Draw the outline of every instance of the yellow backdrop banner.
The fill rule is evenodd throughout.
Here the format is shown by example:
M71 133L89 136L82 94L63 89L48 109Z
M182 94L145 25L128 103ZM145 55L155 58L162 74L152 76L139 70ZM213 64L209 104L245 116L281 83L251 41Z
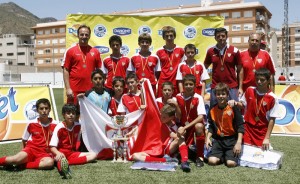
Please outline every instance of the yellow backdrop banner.
M77 33L77 29L81 24L85 24L91 28L91 34L90 45L97 48L100 51L102 59L110 54L111 50L109 47L109 40L110 36L115 35L121 36L123 44L121 49L121 53L129 57L130 57L139 51L138 40L138 36L143 33L149 33L151 36L153 41L150 50L155 53L157 49L161 48L165 43L162 37L162 27L167 26L173 26L176 30L176 38L175 42L178 46L183 47L189 43L195 44L199 53L196 57L197 60L203 62L207 49L216 43L214 37L214 28L225 26L223 17L215 16L211 17L193 16L136 16L114 15L97 15L75 14L71 14L67 16L66 30L66 46L67 48L78 42Z
M43 98L47 98L51 101L49 88L45 86L40 87L1 87L0 90L0 141L16 139L22 138L22 136L28 122L36 119L38 115L35 104L38 99ZM50 114L51 117L54 117L53 109Z

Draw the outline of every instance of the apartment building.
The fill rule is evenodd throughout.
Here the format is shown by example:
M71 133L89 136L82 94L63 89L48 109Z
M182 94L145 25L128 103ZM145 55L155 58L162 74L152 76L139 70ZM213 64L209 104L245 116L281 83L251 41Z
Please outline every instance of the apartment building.
M34 56L36 63L38 73L39 72L62 72L61 67L61 63L63 56L65 52L66 34L66 21L56 21L58 22L42 23L38 24L34 27L31 28L34 30L35 36L35 56Z
M139 10L131 12L118 12L115 14L130 15L186 15L209 16L223 16L225 19L224 23L225 27L229 32L229 37L228 42L234 45L241 50L248 49L248 38L250 33L257 32L263 34L263 39L269 43L268 33L270 32L270 20L272 15L266 7L259 2L245 2L241 0L221 1L215 2L212 0L201 0L201 3L197 5L187 6L182 5L178 7L172 8L168 8L145 10Z
M300 22L296 22L298 23L293 23L288 25L289 29L289 63L288 65L289 67L300 66Z

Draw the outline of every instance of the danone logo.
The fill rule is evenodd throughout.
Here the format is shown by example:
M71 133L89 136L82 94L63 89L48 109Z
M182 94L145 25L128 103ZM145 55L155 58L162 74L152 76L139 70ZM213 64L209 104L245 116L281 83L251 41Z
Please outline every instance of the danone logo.
M202 35L207 36L214 36L215 29L213 28L206 28L208 29L203 29L202 31Z
M138 31L139 35L144 34L142 33L147 33L151 35L152 32L150 27L145 25L144 25L140 27L139 27Z
M195 28L191 26L187 26L184 30L184 35L187 39L191 39L195 38L196 34L197 34L197 32Z
M122 27L117 27L119 28L114 28L113 31L114 34L122 36L125 35L130 35L131 33L131 29L130 28Z
M108 53L109 52L109 48L105 46L95 46L94 48L98 49L98 51L102 54Z
M127 45L123 45L120 50L120 51L122 55L127 56L130 51L129 47Z
M96 25L94 29L94 34L98 37L102 37L106 34L107 30L105 26L103 25L99 25L101 24L97 25Z

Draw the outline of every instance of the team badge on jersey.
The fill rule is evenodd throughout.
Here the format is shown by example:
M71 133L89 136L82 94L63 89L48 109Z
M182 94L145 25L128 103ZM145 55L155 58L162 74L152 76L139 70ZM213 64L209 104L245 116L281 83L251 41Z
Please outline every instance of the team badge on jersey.
M199 73L199 71L196 71L197 76Z
M195 37L197 33L196 29L192 26L187 26L184 30L184 35L187 39L191 39L195 38Z
M89 53L92 55L90 56L94 56L95 53L93 52Z
M122 62L122 66L125 66L126 63L124 62Z
M231 55L231 53L226 54L228 55L229 58Z
M262 59L257 59L258 63L261 63L262 61Z
M95 26L94 29L94 33L97 37L101 37L105 36L105 35L107 31L106 27L103 25L99 24Z
M148 66L152 66L153 63L152 62L148 62Z
M232 111L230 110L226 112L228 113L227 114L230 116L232 115Z

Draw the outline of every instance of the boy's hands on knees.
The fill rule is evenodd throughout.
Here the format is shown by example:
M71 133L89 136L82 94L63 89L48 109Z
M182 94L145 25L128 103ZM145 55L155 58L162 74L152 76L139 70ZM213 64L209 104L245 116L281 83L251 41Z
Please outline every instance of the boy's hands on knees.
M242 147L241 143L236 143L233 149L233 152L235 157L239 157L239 156L241 152Z
M185 133L186 133L186 131L184 127L179 127L177 131L177 135L179 138L183 138Z

